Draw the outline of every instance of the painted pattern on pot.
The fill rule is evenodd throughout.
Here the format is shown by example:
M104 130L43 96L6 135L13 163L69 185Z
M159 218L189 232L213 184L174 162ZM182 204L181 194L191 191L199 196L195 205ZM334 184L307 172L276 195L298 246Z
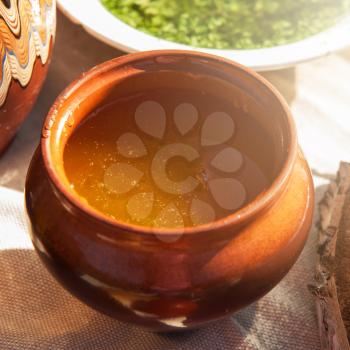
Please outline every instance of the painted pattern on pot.
M0 154L4 151L14 137L24 120L28 115L32 108L40 91L47 73L54 40L56 25L56 0L0 0L0 53L1 57L0 82Z
M44 66L48 60L50 48L50 40L54 35L56 23L55 18L55 0L10 0L6 1L2 0L0 3L0 41L1 63L0 107L4 104L12 79L17 80L23 88L27 86L31 78L36 57L40 57L41 62Z

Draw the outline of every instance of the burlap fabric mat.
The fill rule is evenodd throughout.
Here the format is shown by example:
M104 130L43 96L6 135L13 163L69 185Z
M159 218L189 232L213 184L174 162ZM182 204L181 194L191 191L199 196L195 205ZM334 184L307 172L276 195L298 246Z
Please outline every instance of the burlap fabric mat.
M256 350L275 349L311 350L320 348L313 297L306 287L311 281L314 273L316 234L314 229L307 245L297 263L283 281L271 292L261 300L230 318L217 322L198 330L177 334L156 334L121 323L96 312L74 298L60 286L46 270L36 255L28 236L24 214L22 193L0 188L0 350L20 350L101 349L136 350L141 349L186 349L215 350L252 349Z

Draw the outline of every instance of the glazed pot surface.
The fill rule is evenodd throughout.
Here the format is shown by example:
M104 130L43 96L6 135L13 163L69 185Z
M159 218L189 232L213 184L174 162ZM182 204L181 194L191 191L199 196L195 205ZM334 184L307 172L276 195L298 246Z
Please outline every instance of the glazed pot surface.
M0 12L3 32L0 36L0 56L3 66L0 87L0 154L4 151L15 135L23 121L31 110L37 98L47 73L56 29L56 0L49 0L41 1L40 4L30 0L18 1L11 0L8 7L0 1Z
M42 141L34 156L28 173L26 187L26 206L31 225L31 235L34 245L45 264L67 289L92 307L117 319L160 331L180 330L199 326L213 320L227 316L264 295L280 281L296 261L305 243L312 219L314 200L312 177L302 154L298 149L294 126L285 103L274 89L260 77L236 64L204 54L171 51L136 54L108 62L93 70L68 88L55 103L45 123ZM194 76L193 69L206 71L241 90L238 100L242 108L254 109L255 100L273 112L272 121L265 121L278 148L275 175L270 187L237 212L213 223L183 230L180 235L176 230L157 230L120 223L98 212L85 203L69 187L63 168L63 153L66 142L77 126L102 100L114 98L118 91L119 79L144 73L144 69L152 71L189 70L188 82ZM166 237L178 236L176 240L158 239ZM74 124L68 118L74 115ZM158 78L152 84L160 83Z

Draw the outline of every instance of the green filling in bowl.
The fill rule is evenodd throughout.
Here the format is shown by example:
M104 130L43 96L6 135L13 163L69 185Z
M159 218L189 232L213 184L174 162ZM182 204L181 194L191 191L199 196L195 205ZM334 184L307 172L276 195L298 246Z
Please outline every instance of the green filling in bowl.
M164 39L197 47L221 49L248 49L269 47L292 43L306 38L329 28L335 24L343 17L347 15L350 9L350 0L176 0L101 0L104 6L112 13L127 24L140 30Z

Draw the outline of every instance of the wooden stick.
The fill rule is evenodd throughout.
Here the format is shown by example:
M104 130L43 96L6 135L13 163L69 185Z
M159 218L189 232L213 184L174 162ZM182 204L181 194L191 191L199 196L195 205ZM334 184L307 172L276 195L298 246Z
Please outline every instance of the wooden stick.
M319 207L320 212L319 231L318 260L315 279L316 279L316 285L310 287L316 298L316 303L321 341L321 350L350 350L349 340L350 332L350 163L341 163L337 178L335 182L330 184L328 189Z

